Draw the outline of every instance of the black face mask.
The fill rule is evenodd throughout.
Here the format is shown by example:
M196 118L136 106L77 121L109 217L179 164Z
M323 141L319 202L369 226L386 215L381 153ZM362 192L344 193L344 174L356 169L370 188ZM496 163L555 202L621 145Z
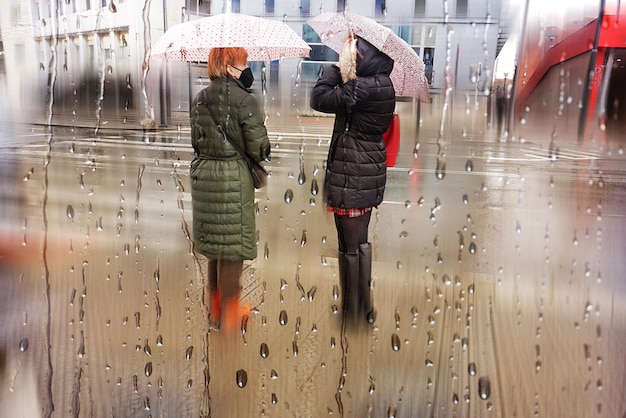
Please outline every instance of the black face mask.
M254 77L252 72L250 68L248 67L243 70L240 75L239 79L246 88L250 88L254 80Z

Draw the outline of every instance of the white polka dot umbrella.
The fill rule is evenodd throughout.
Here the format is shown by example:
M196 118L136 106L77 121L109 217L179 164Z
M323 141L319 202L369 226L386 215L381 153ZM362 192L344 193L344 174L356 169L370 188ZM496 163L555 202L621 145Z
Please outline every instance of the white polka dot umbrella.
M236 13L228 12L177 24L163 34L151 48L151 57L156 57L170 61L199 61L206 62L211 48L220 47L244 47L249 54L248 61L271 61L285 58L308 57L310 48L299 35L284 22Z
M320 38L321 42L335 51L340 53L350 30L367 41L394 60L394 68L390 76L397 94L401 96L414 97L427 102L429 95L424 63L410 45L391 30L372 19L357 14L346 12L339 13L323 13L305 22L314 29Z

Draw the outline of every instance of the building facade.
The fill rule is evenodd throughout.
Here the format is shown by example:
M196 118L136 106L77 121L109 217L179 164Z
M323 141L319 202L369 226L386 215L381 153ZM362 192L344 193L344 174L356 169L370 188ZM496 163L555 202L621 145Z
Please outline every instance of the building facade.
M308 109L308 92L323 67L336 60L336 54L320 43L319 39L305 21L323 12L349 11L371 17L391 28L414 48L424 61L432 95L449 87L458 91L483 90L490 85L500 29L501 2L488 0L389 0L345 1L327 2L320 0L209 1L193 0L7 0L8 6L0 9L0 25L5 53L7 87L10 100L21 110L36 103L53 105L36 107L40 117L64 118L69 121L94 120L101 125L113 119L133 125L167 125L186 114L191 97L207 82L205 63L168 63L149 57L150 47L166 29L174 24L227 10L285 21L313 47L310 58L302 60L290 59L279 62L251 63L256 79L255 88L262 89L266 105L280 112L306 113Z

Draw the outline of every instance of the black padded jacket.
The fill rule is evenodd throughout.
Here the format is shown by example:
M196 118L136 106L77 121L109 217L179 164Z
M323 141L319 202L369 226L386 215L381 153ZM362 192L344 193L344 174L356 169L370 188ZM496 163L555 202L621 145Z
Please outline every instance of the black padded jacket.
M336 115L327 161L324 195L327 205L343 209L362 209L377 206L382 202L386 183L386 153L382 135L386 131L392 120L395 107L395 92L389 76L393 67L393 60L359 37L357 44L357 79L346 83L342 82L339 68L335 65L326 67L313 89L310 103L312 108L319 111Z

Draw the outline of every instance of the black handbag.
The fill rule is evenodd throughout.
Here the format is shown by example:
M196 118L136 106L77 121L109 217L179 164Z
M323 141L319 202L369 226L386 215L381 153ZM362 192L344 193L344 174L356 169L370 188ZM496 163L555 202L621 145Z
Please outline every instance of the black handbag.
M250 172L255 189L260 189L267 185L267 181L268 173L263 166L247 154L238 144L231 140L229 136L226 133L222 126L217 120L210 108L206 92L205 90L204 93L205 105L216 126L217 131L222 135L225 140L229 142L244 159Z

